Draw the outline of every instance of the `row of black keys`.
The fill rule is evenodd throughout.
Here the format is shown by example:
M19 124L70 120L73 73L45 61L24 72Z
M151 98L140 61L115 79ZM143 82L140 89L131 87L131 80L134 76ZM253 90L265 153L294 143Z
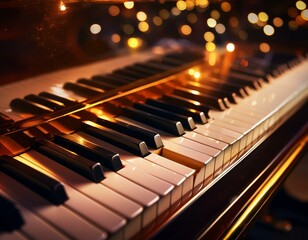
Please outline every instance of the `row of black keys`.
M122 107L122 114L128 117L145 123L176 136L179 136L185 133L184 128L187 130L192 130L196 127L194 121L201 123L206 123L208 114L209 107L205 104L194 105L191 99L196 100L190 95L186 96L176 95L176 91L174 95L165 95L159 100L148 99L145 103L135 103L133 107ZM37 147L36 145L37 150L51 157L57 159L63 164L69 167L94 181L101 181L104 174L92 166L87 159L100 156L101 161L101 165L114 171L120 169L122 165L117 153L114 153L102 148L89 143L81 145L69 135L64 136L56 135L53 143L46 140L41 141ZM102 119L96 120L100 125L94 123L90 124L82 122L82 130L131 152L138 155L145 156L149 153L146 144L154 148L158 148L162 146L162 142L157 140L157 133L142 129L116 120L110 121ZM65 106L71 104L71 100L48 93L44 92L39 95L49 103L59 102ZM17 106L19 110L26 111L31 111L34 115L36 108L28 105L22 105L23 101L17 102L13 100L13 106ZM65 199L65 197L54 197L52 193L48 192L42 194L46 196L51 195L52 202L59 203ZM84 159L77 159L81 157L72 154L64 148L75 151L79 154L87 153ZM5 166L14 160L10 159L1 166L8 171ZM30 181L29 186L33 188L36 185ZM46 102L38 102L44 106ZM24 173L27 167L23 165ZM145 138L141 141L137 138ZM6 156L4 160L10 158ZM21 163L11 163L19 165ZM193 86L193 82L189 83ZM20 177L18 173L16 177ZM197 89L200 90L198 85Z
M179 127L178 121L189 131L195 128L194 121L204 124L207 120L209 107L207 104L195 105L189 100L194 99L193 96L175 93L180 93L181 88L177 88L174 95L165 95L159 100L148 99L145 104L136 103L133 107L122 107L122 113L123 115L148 124L174 135L180 135L184 134L183 128ZM98 146L90 142L84 142L79 145L72 135L55 135L53 141L43 140L33 146L34 149L80 174L95 182L101 181L104 177L102 166L111 170L116 171L122 168L122 164L118 154ZM94 136L100 138L138 155L144 156L149 153L146 144L153 148L158 148L162 146L162 142L159 138L157 133L116 120L108 120L99 118L96 123L83 122L81 130ZM62 204L67 198L64 188L59 182L7 156L0 157L1 166L1 170L8 174L49 200L56 204ZM1 212L12 216L14 224L0 217L0 228L7 229L11 228L22 223L22 219L19 214L14 205L6 199L0 196L1 205ZM248 92L246 88L237 86L233 83L225 84L221 84L217 82L215 87L220 86L220 94L226 90L230 91L230 89L236 90L229 95L225 94L230 102L236 102L231 98L233 93L243 98ZM44 92L39 94L42 98L56 101L66 106L74 103L73 101L48 93ZM32 109L30 113L38 114L35 108L23 105L21 109ZM37 102L50 108L50 100L49 103ZM199 90L207 85L198 85L194 86ZM100 159L99 164L91 159ZM195 82L190 82L189 86L193 87ZM223 104L227 107L227 100ZM143 139L139 141L136 137ZM205 99L197 98L200 101Z

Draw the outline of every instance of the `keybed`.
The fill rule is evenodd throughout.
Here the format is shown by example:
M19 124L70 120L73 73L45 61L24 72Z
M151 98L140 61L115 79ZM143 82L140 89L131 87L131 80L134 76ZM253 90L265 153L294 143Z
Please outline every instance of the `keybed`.
M231 64L228 76L220 75L207 64L200 64L204 56L198 52L188 50L180 53L167 52L164 56L156 57L151 53L128 59L135 64L127 65L127 58L120 59L118 64L111 59L105 67L112 67L105 74L96 71L104 65L100 63L62 73L69 78L52 86L44 87L48 79L55 78L56 74L46 77L43 86L28 90L22 85L25 90L17 97L4 100L1 107L2 119L1 153L16 153L11 156L0 156L0 193L11 202L17 204L25 221L23 226L14 226L18 230L12 233L0 234L7 238L21 237L38 239L43 233L33 229L33 223L37 223L58 239L72 238L89 239L125 239L150 237L162 223L195 196L223 174L227 174L231 167L240 164L239 158L258 142L262 141L304 104L307 97L306 71L308 64L307 59L295 59L286 66L264 70L258 63L251 68ZM9 145L16 140L18 134L22 134L24 145L16 147ZM52 191L54 185L61 186L62 193ZM0 90L4 95L15 83ZM52 201L49 194L55 194L59 201ZM33 180L32 174L42 177ZM51 188L47 195L43 188ZM26 169L27 176L20 173ZM11 109L6 108L9 100ZM78 231L74 232L74 226L78 227ZM259 62L252 59L252 63ZM6 217L0 215L1 220ZM194 75L191 71L199 73Z

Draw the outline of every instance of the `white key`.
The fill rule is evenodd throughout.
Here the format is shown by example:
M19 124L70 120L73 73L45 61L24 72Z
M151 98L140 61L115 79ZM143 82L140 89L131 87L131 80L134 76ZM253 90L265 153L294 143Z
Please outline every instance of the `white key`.
M154 222L157 217L157 212L159 197L160 196L139 185L133 182L114 172L104 169L104 174L106 178L100 183L116 191L139 204L144 207L142 214L143 215L142 220L142 226L145 227L151 223Z
M182 185L186 178L182 175L158 165L148 161L145 159L134 155L121 149L109 144L106 142L96 138L86 133L78 132L77 134L82 137L98 145L115 152L119 154L122 160L130 163L135 166L137 166L141 169L150 174L167 182L171 183L175 187L172 191L171 201L171 205L175 204L175 203L180 201L182 196Z
M144 158L154 163L165 167L166 168L178 173L186 177L186 179L183 185L182 195L184 196L185 195L189 196L192 192L193 188L193 183L195 170L173 161L157 154L153 153L152 153Z
M133 225L127 225L125 217L129 219L135 218L133 219L140 223L140 219L135 217L142 211L141 207L111 190L106 188L104 190L104 186L93 183L64 167L52 160L35 151L29 151L29 152L22 154L21 157L14 157L17 159L32 167L36 167L40 171L48 175L55 177L64 183L69 199L64 204L73 210L91 221L110 233L115 233L124 227L125 233L131 231L130 227ZM110 208L119 213L121 210L121 216L107 208ZM24 162L21 158L28 159Z
M154 128L138 122L124 117L120 117L121 120L136 125L138 125L151 130L159 133L163 140L164 146L161 150L161 155L172 160L189 167L195 169L197 174L196 174L194 182L194 187L201 187L204 181L207 180L207 181L211 179L213 175L214 171L214 166L215 162L213 157L208 155L178 144L168 140L168 138L170 135L162 131L158 130ZM208 165L207 169L204 168L204 164ZM177 149L180 151L176 152L175 149ZM198 159L194 159L195 156ZM178 137L174 137L175 139ZM167 136L167 138L164 137Z
M218 150L214 155L208 154L215 157L215 175L216 175L222 170L224 163L230 162L231 158L231 147L227 144L218 140L215 140L206 136L205 136L193 131L189 132L187 132L184 136L184 138L188 138L200 144L205 145L212 145L211 147ZM203 152L200 147L201 152ZM216 148L212 147L215 146ZM194 150L199 150L197 149L196 149Z
M119 174L128 179L154 192L160 196L161 197L158 203L158 216L165 212L169 209L171 201L171 193L174 187L174 186L164 181L149 174L135 166L132 165L128 163L125 163L125 167L119 170L118 173Z
M18 205L18 208L24 220L24 223L19 231L32 239L40 240L41 239L51 240L55 239L64 240L68 240L68 238L50 225L48 224L36 215L28 210L18 203L8 195L0 189L1 194L3 195Z
M1 189L7 193L11 197L17 201L20 205L39 216L47 222L53 226L58 229L70 238L77 239L107 239L107 234L105 231L94 226L73 212L62 205L56 206L50 203L16 181L0 171L0 185Z

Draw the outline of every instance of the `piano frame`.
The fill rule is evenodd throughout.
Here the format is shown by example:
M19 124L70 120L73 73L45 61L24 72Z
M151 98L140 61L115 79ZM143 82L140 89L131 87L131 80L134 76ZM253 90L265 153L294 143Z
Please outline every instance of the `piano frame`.
M245 234L247 230L281 186L283 182L297 163L304 152L307 151L308 133L308 124L304 115L308 110L308 105L306 102L289 120L284 123L273 133L265 139L261 139L250 150L237 160L241 164L233 164L222 174L206 187L202 190L168 219L150 238L157 239L237 239Z

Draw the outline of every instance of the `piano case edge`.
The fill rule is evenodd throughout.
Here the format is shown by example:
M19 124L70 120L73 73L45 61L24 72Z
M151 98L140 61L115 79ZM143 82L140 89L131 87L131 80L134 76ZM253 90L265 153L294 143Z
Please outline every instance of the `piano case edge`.
M250 154L243 156L241 163L235 166L212 186L205 191L200 193L173 215L154 233L149 237L152 239L236 239L243 235L250 225L279 188L284 180L299 160L299 156L307 150L308 132L308 125L305 115L308 110L308 104L306 103L288 120L281 125L277 130L266 139L254 150Z

